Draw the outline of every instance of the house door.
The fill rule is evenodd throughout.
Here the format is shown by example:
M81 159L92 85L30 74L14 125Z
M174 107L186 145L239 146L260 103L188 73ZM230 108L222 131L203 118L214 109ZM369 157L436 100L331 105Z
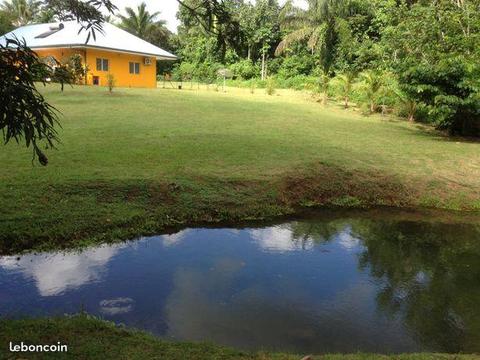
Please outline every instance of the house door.
M97 76L93 76L93 85L99 85L99 77Z

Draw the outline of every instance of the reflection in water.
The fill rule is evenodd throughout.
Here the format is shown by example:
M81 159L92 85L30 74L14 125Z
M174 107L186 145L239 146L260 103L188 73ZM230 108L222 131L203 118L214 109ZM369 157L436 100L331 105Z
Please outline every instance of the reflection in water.
M368 226L357 226L357 231L364 240L367 250L363 252L360 261L361 268L369 268L373 277L384 279L385 286L378 292L376 299L379 309L388 314L402 314L407 325L412 329L422 342L436 348L444 349L449 352L457 352L466 349L480 349L480 311L477 306L480 302L480 231L478 226L456 226L415 222L370 222Z
M288 225L283 225L281 226L273 226L268 228L254 229L249 231L251 237L257 241L260 247L266 250L283 252L297 250L308 250L313 248L313 241L307 237L297 237L293 236L292 231Z
M74 289L91 282L99 280L104 265L122 248L118 246L103 246L78 253L56 253L45 255L28 255L22 256L18 261L16 256L10 256L0 257L0 267L9 270L20 271L27 277L33 278L40 295L45 296L50 296L57 295L68 289Z
M174 234L170 234L161 236L161 237L163 241L163 245L167 247L169 246L173 246L179 243L187 237L190 232L191 234L192 229L185 229Z
M239 288L234 285L244 265L240 261L232 259L222 259L220 264L216 264L209 273L202 273L189 269L180 269L175 273L173 290L169 296L165 312L169 326L167 336L178 339L201 340L212 339L223 344L249 349L258 349L260 344L265 348L278 348L280 343L282 348L306 352L328 352L337 351L354 352L361 348L373 351L382 351L383 347L376 344L378 337L390 344L390 351L401 351L402 347L415 347L415 343L403 334L397 333L402 323L394 321L371 320L374 313L370 300L376 291L371 284L353 284L335 294L334 298L317 300L314 296L289 280L282 281L281 286L264 283Z
M174 234L142 239L133 246L104 246L79 253L27 255L17 261L15 257L0 257L0 313L30 314L34 307L44 314L78 311L78 298L89 312L173 339L184 340L206 340L247 349L266 349L303 352L401 352L418 351L479 352L480 345L480 230L478 225L432 222L422 218L411 221L391 215L372 218L368 214L349 216L322 213L315 218L268 227L238 230L226 229L188 229Z
M124 314L132 311L133 307L134 300L130 298L117 298L113 299L108 299L100 301L100 311L105 314L109 315L113 315Z

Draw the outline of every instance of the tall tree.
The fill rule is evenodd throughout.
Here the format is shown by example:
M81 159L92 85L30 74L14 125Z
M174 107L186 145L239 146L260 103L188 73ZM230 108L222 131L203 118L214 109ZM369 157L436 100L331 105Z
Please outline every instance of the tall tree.
M284 7L281 16L282 27L286 29L287 33L277 47L276 54L280 55L295 42L305 41L312 54L316 51L320 52L321 61L321 65L324 72L329 72L334 60L335 47L339 38L338 30L340 24L344 21L343 18L348 14L349 6L349 0L307 0L308 8L305 10L294 6L292 0L288 0Z
M37 0L12 0L4 2L2 5L1 3L0 9L6 13L9 14L12 20L12 24L16 27L22 26L33 22L36 16L40 10L41 2Z
M166 27L166 21L158 19L160 12L156 12L150 13L147 9L146 3L142 2L135 10L130 7L125 8L126 15L118 15L121 21L119 25L127 31L139 37L156 45L167 47L171 33Z
M278 42L280 35L280 30L278 22L279 8L277 1L273 0L257 0L254 9L255 30L253 36L255 43L259 45L261 57L261 79L264 80L267 76L267 64L268 58L272 44L276 44Z
M146 3L142 2L135 10L130 7L125 7L126 16L122 15L118 15L121 21L120 26L131 33L141 38L145 38L151 30L154 25L158 23L165 26L165 21L156 21L161 12L150 13L146 8Z

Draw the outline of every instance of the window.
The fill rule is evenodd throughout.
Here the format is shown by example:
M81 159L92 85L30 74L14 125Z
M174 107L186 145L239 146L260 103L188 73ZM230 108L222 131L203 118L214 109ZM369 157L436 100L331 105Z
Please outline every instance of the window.
M96 67L97 71L109 71L109 64L108 59L104 59L98 58L96 60Z
M140 63L133 62L129 62L129 73L132 74L139 74L140 70Z

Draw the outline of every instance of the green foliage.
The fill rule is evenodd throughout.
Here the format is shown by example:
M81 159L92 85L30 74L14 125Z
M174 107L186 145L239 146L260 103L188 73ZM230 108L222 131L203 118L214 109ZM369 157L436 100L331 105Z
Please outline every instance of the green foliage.
M114 88L116 84L116 80L113 74L112 73L108 73L107 76L107 84L109 91L109 93L112 93Z
M37 0L9 0L11 1L6 1L1 4L0 9L5 13L9 15L12 21L12 24L16 27L23 26L34 22L35 17L40 10L41 2Z
M429 119L440 129L447 129L453 134L469 134L480 135L480 111L478 74L480 70L477 65L467 63L463 57L455 57L440 60L435 64L420 64L412 67L400 74L400 80L401 88L409 99L414 99L424 104L428 111Z
M275 93L276 86L275 79L272 77L268 77L266 81L266 93L269 95L274 95Z
M193 80L196 74L196 70L194 64L187 62L182 62L178 68L177 74L179 75L181 80L184 80L189 81Z
M390 18L390 25L385 28L385 35L382 42L387 52L391 52L391 68L398 76L400 89L410 103L417 102L416 112L421 111L423 119L441 129L447 129L451 134L468 135L480 135L480 107L478 99L479 86L478 82L480 43L480 18L472 14L479 14L480 2L470 0L460 1L440 0L436 2L418 2L410 6L399 6L396 16Z
M378 71L374 70L369 70L362 73L361 77L363 81L364 92L369 105L369 109L370 113L374 113L377 109L379 98L379 94L383 87L383 74Z
M84 66L82 58L79 54L74 54L67 58L64 63L68 66L68 67L72 77L72 82L76 83L77 84L82 84L85 80L85 78L88 72L88 68L85 64Z
M258 1L253 5L245 1L222 1L226 22L231 21L240 26L236 45L219 39L225 23L218 27L216 35L205 30L194 16L180 17L182 25L179 32L181 50L185 60L198 66L220 62L231 67L238 79L248 80L257 77L274 76L278 86L313 90L328 97L329 92L338 95L347 108L351 100L368 108L368 112L395 108L397 113L404 114L409 120L418 119L457 134L478 135L479 120L478 97L478 70L480 54L480 2L473 0L451 1L365 0L307 1L307 8L298 8L289 0L281 9L276 1ZM437 76L430 73L441 74L450 58L460 59L464 70L456 70L446 75L452 78L427 99L428 90L422 89L423 96L418 96L419 86L439 87ZM321 71L331 77L336 74L336 79L326 91L311 85L308 79L312 76L320 76ZM364 73L357 87L349 74ZM187 0L188 5L203 6L205 0ZM278 57L271 59L273 48ZM281 41L276 30L281 28ZM225 47L219 52L219 44ZM425 76L420 75L425 70Z
M356 78L357 74L355 72L351 71L338 75L335 79L335 80L340 86L340 95L344 102L344 107L347 108L349 107L349 102L353 89L354 82Z
M318 91L321 95L322 96L321 101L323 105L327 105L326 104L328 100L328 93L330 89L331 78L330 77L327 73L323 72L319 75L318 82Z
M245 59L230 65L230 68L233 73L235 77L246 80L253 78L258 75L258 74L260 70L256 67L252 61L248 59Z
M313 56L309 54L294 54L285 58L284 58L277 72L278 76L285 79L296 76L301 75L307 75L311 74L314 67L317 59Z
M14 29L13 20L13 16L9 13L3 10L0 10L0 36L9 32Z
M57 115L54 108L47 103L36 89L35 81L45 82L48 77L61 81L63 91L64 81L68 81L71 74L67 66L62 65L53 70L38 58L37 54L30 49L25 43L15 38L4 38L4 43L0 45L0 78L2 79L0 88L2 103L0 114L0 126L2 130L4 142L8 143L12 138L18 142L23 138L27 147L32 145L34 157L43 165L48 164L48 159L40 149L37 142L44 140L46 147L53 147L58 138L54 126L57 122ZM81 31L87 32L85 43L100 30L105 19L104 11L112 13L116 8L110 0L91 0L87 2L80 0L46 0L42 2L35 0L11 0L11 2L3 2L1 8L2 13L12 20L12 25L21 25L35 21L35 15L42 19L52 19L55 15L62 19L75 19L82 24ZM2 19L2 26L6 23Z
M51 80L60 84L61 86L61 90L63 93L64 89L64 85L67 84L72 84L74 80L74 77L72 72L68 65L68 64L59 63L53 67L52 72Z
M161 13L157 12L151 13L147 10L145 2L142 2L135 10L130 7L126 7L125 10L126 15L119 15L120 22L119 26L131 33L149 42L161 47L166 48L170 48L170 41L171 33L166 27L166 21L162 20L157 20Z
M48 164L48 159L39 147L41 141L48 147L54 147L57 137L57 133L54 127L57 123L57 114L55 108L49 105L44 98L37 90L35 86L35 81L42 81L51 74L50 68L38 59L37 55L21 41L13 39L8 39L5 46L0 44L0 92L0 129L3 135L3 140L5 144L14 139L17 143L24 139L26 147L33 146L33 158L37 158L42 165Z

